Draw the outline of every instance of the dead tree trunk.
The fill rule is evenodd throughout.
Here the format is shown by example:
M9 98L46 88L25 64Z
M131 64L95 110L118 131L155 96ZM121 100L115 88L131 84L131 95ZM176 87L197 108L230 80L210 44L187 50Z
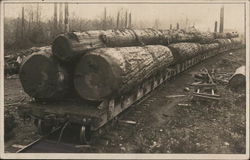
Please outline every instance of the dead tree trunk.
M24 7L22 7L22 19L21 32L21 40L23 45L25 41L24 40L25 24L24 21L25 20L24 17Z
M65 32L69 32L69 16L68 7L68 3L65 3Z
M54 3L54 22L53 20L54 28L54 33L53 33L55 37L57 34L58 30L57 29L58 25L57 20L57 3Z
M132 16L130 12L129 14L129 21L128 28L131 29L132 27L132 23L131 25L132 21Z
M67 71L58 64L58 63L52 56L50 47L42 47L38 52L32 54L32 55L28 56L21 66L19 74L20 80L23 88L26 93L32 97L39 99L55 99L63 97L67 92L69 88L69 77Z
M125 17L125 23L124 26L125 24L124 28L128 28L128 14L126 10Z
M74 81L74 85L76 90L83 99L91 100L96 101L100 101L107 97L112 95L123 94L132 91L136 87L141 84L142 81L150 77L154 74L170 65L173 61L173 57L171 51L167 47L159 45L139 47L108 48L103 48L92 51L82 57L76 67L75 72Z
M103 30L106 30L107 26L107 22L105 21L107 21L106 8L105 6L104 10L104 14L103 25Z
M59 29L60 34L63 30L63 8L62 3L59 3L59 28L58 26Z
M217 32L217 21L215 21L214 32Z
M224 6L222 6L220 12L220 22L219 33L223 33L224 27Z
M119 21L120 17L120 12L118 10L117 17L117 21L116 28L119 29L119 23L120 19Z

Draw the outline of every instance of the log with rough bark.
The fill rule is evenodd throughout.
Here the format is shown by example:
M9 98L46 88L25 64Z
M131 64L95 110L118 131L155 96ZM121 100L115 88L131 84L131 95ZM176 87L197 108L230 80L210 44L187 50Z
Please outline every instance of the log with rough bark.
M232 42L230 39L216 39L215 38L214 43L219 43L220 47L228 46L233 43Z
M230 39L232 43L232 49L237 49L241 47L242 46L241 43L242 45L242 40L239 38L232 38Z
M232 38L229 40L231 40L233 44L238 44L242 43L242 40L239 38Z
M119 30L109 30L102 33L100 37L107 47L122 47L129 46L140 45L135 34L132 29L123 29Z
M197 43L174 43L176 44L172 44L168 45L169 49L171 50L173 55L176 62L180 62L195 56L200 53L201 53L202 49L201 45Z
M70 81L69 76L66 70L61 66L58 63L53 57L51 53L51 48L47 47L43 48L39 51L34 53L26 58L21 66L19 74L20 80L23 88L26 93L30 96L39 99L55 99L63 97L67 92L69 88L69 83Z
M222 33L215 32L213 33L215 38L218 39L222 39L225 38L223 39L228 38L235 38L239 36L240 35L236 32L232 32Z
M173 63L173 56L169 48L164 46L158 45L148 45L141 47L132 47L110 48L105 48L97 49L88 53L81 58L76 67L75 72L74 81L74 85L76 90L82 98L88 100L99 101L111 95L123 94L133 90L133 88L138 86L142 81L150 77L154 74L157 74L160 70L165 68Z
M83 54L90 50L91 50L105 46L101 39L100 40L100 35L105 31L99 30L94 31L76 32L72 32L64 34L57 36L53 42L52 47L52 51L55 57L57 57L60 61L65 62L70 62L76 59Z
M213 33L207 32L197 32L197 34L195 34L195 38L197 40L195 42L203 44L208 43L212 43L213 42L215 38Z
M135 33L135 34L138 40L141 44L150 45L159 45L163 44L161 45L167 44L167 39L165 38L168 38L164 36L159 30L149 28L147 29L140 30L136 29L132 31Z
M203 44L201 45L202 49L202 52L205 52L214 50L219 48L219 44L217 43L212 43L208 44Z
M246 87L246 67L244 66L240 66L242 67L237 68L235 72L231 78L229 80L229 84L228 84L230 88L234 90L241 89Z

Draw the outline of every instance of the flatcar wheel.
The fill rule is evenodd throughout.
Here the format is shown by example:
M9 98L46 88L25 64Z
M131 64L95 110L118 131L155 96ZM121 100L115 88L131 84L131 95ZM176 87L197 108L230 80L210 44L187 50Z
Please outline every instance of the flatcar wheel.
M89 127L85 126L82 126L80 130L80 143L83 144L88 144L90 140L91 136L90 138L90 131Z
M51 131L53 127L51 126L44 125L46 124L42 121L44 120L38 119L37 122L37 126L38 134L41 135L45 135L49 133L51 132L49 131Z

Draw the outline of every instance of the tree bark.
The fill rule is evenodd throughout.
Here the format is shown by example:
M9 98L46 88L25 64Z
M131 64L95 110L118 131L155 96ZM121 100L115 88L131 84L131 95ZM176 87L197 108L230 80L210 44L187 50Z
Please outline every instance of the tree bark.
M51 50L49 47L42 47L39 51L32 54L32 55L28 56L21 66L19 74L20 80L24 90L29 96L39 99L56 99L61 98L65 95L66 95L70 87L69 82L70 82L68 73L67 73L66 69L65 69L59 65L57 61L52 57Z
M176 62L180 62L193 57L200 53L202 50L202 48L200 44L196 43L178 43L174 44L168 45L169 49L171 50L173 55Z
M215 39L214 41L215 43L219 43L220 47L228 46L233 43L232 42L230 39Z
M205 52L214 50L219 48L219 43L213 43L209 44L203 44L201 45L202 51L202 52L206 53Z
M97 49L88 53L82 57L76 67L75 72L74 81L75 89L83 99L96 101L100 101L109 96L114 95L124 94L132 90L140 84L144 80L150 77L154 74L168 66L173 63L173 57L171 52L168 47L163 46L159 45L149 45L142 47L133 47L111 48L105 48Z
M102 41L99 37L103 31L102 30L98 30L99 31L97 31L75 32L63 34L56 37L56 38L53 42L52 47L52 51L56 58L63 62L69 62L73 61L83 54L90 50L98 48L103 47L105 46Z

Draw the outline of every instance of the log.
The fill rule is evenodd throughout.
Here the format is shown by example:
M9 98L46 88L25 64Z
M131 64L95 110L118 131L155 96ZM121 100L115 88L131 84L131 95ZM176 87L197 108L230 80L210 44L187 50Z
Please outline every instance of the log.
M242 42L242 40L241 39L237 37L238 38L233 38L229 39L231 40L233 44L241 44Z
M140 44L133 30L129 29L122 29L120 30L109 30L102 33L100 37L107 47L122 47L129 46L140 45Z
M199 33L195 33L195 39L197 40L193 41L199 43L203 44L208 43L212 43L213 42L215 38L213 33L207 32L197 32Z
M232 32L222 33L215 32L213 33L215 38L218 39L233 38L235 38L239 36L240 35L236 32Z
M241 39L237 37L238 38L233 38L229 39L232 41L232 49L236 49L241 47L242 41Z
M158 45L147 45L149 46L137 47L106 48L97 49L88 53L82 57L76 66L75 71L74 80L74 84L75 88L78 93L83 99L95 101L100 101L109 96L113 96L117 95L124 94L131 91L136 87L144 80L151 77L153 74L157 74L160 70L165 68L173 63L173 56L169 48L164 46Z
M74 32L59 35L56 37L52 44L52 51L54 56L58 59L63 62L70 62L75 60L88 51L91 50L102 47L106 47L100 38L101 33L105 31L99 30L95 30L97 31Z
M229 83L228 84L230 88L234 90L239 89L245 88L246 86L246 67L244 66L240 66L242 67L237 68L235 72L229 80Z
M180 62L193 57L200 53L202 50L201 45L197 43L177 43L169 45L168 46L170 50L171 50L173 55L176 62Z
M201 45L202 51L203 52L205 53L206 52L214 50L219 48L219 43L212 43L208 44L203 44Z
M133 30L133 29L114 30L110 30L103 33L102 32L101 38L107 47L126 47L130 46L149 45L157 45L166 43L165 38L162 33L158 30L152 29L148 28L150 29L142 29L138 30L138 29Z
M67 92L69 88L69 81L70 83L69 75L66 70L61 66L58 63L53 57L51 51L52 50L48 47L44 48L39 51L34 53L26 58L22 64L20 68L19 75L22 86L25 92L30 96L39 99L55 99L62 98Z
M219 43L220 47L228 46L232 44L232 41L229 39L216 39L215 38L214 43Z

